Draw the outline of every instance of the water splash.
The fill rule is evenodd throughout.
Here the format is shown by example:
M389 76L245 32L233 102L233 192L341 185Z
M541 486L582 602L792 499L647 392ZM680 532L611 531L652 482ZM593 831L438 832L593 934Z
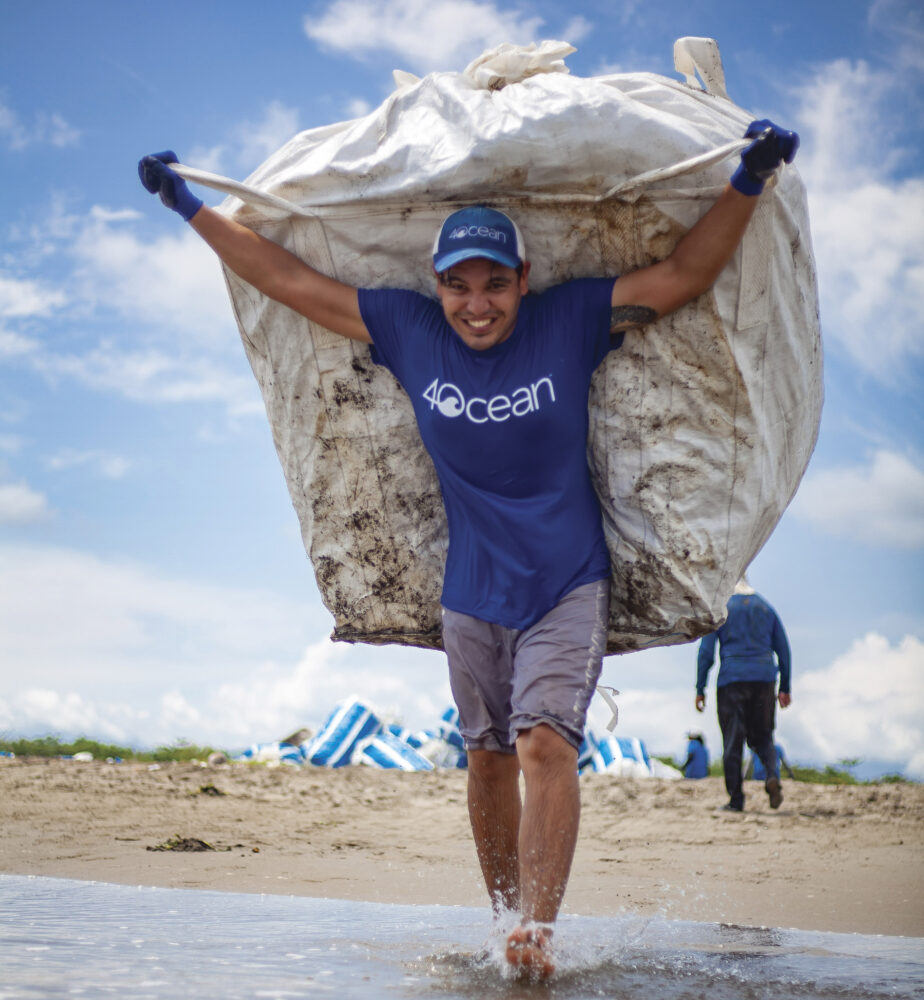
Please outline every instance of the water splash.
M55 879L0 875L0 1000L53 999L78 996L123 997L146 1000L329 997L363 1000L590 1000L630 995L652 1000L764 1000L815 998L822 1000L879 1000L920 997L924 980L924 939L876 937L706 924L629 916L614 918L563 917L555 933L557 973L547 984L514 981L503 957L506 923L492 923L487 909L376 904L289 897L119 886Z

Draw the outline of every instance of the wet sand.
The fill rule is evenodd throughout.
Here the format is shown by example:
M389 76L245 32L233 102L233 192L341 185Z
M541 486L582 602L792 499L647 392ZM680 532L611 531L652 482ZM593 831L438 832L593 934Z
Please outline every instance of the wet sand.
M467 821L464 772L404 773L357 767L329 770L235 764L214 766L86 763L56 760L0 760L0 871L121 883L418 904L487 905ZM583 808L581 835L563 912L591 915L646 914L675 919L854 933L924 937L924 785L824 786L785 781L783 807L773 812L759 783L749 783L746 812L732 815L718 810L726 799L721 779L675 782L590 775L581 777ZM215 850L151 850L174 838L200 839Z

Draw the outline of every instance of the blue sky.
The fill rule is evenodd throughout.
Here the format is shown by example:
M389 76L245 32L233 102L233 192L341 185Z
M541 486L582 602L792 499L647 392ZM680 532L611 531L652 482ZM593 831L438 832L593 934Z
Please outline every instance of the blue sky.
M329 643L332 620L320 602L252 375L244 357L217 263L179 219L140 189L135 164L142 154L172 146L186 163L242 179L295 132L367 113L391 92L393 69L458 71L489 46L559 38L577 46L567 65L578 76L646 70L673 77L672 42L683 34L715 37L722 51L730 97L741 107L801 131L798 167L807 186L821 295L826 400L818 446L798 495L750 570L751 581L779 609L794 652L793 704L779 719L778 734L792 759L809 763L859 757L924 778L924 580L924 419L922 92L924 17L914 0L841 1L833 20L828 6L781 1L757 11L729 1L499 5L478 0L363 0L138 4L33 2L5 8L0 59L0 733L26 735L51 732L147 745L181 738L236 747L318 722L338 698L357 692L414 726L430 724L450 698L440 654ZM621 729L659 752L681 754L686 729L701 725L714 754L720 746L712 693L705 717L694 713L695 645L607 659L603 680L622 690Z

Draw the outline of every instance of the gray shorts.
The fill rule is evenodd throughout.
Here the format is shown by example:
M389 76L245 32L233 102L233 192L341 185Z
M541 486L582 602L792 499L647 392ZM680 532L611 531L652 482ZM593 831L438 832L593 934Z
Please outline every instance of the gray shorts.
M460 728L467 748L513 753L518 732L546 723L576 748L582 743L587 710L601 671L607 631L609 580L603 580L576 587L537 623L525 630L511 629L443 608L442 613L443 642L448 658L451 689L460 714Z

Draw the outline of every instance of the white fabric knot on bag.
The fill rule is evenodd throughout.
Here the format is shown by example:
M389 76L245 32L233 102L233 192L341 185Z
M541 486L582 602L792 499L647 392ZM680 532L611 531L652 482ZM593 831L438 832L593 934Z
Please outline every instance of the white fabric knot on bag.
M510 84L544 73L571 73L563 59L577 50L567 42L552 40L543 40L538 46L534 43L524 46L503 43L485 52L468 64L461 76L471 82L475 89L499 90ZM395 88L398 93L409 89L421 81L420 76L396 68L393 72Z
M566 56L577 50L566 42L545 39L538 46L534 43L527 46L521 46L505 43L485 52L467 66L462 75L481 89L498 90L509 84L518 82L541 73L570 73L564 62Z

